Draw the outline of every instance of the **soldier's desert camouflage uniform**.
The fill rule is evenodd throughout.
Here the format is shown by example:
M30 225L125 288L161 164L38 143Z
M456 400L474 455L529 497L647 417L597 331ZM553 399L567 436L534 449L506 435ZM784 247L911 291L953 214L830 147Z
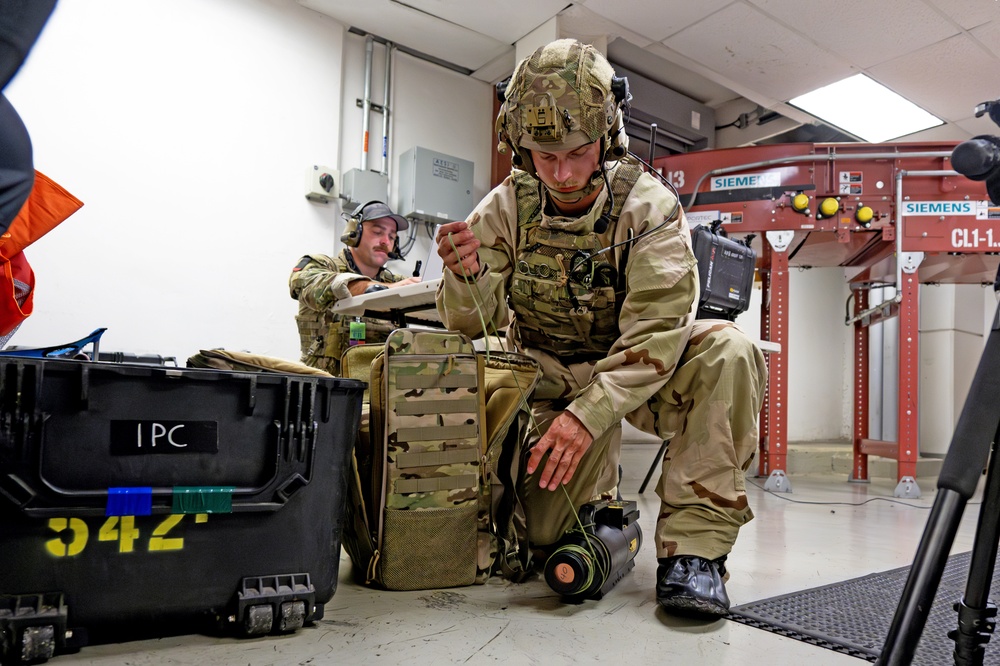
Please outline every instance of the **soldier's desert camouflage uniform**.
M340 377L340 359L349 342L349 324L357 318L332 313L328 309L339 300L351 296L348 287L350 282L360 279L369 279L360 273L347 248L334 258L319 254L306 255L293 270L289 279L290 296L300 302L296 317L303 363ZM378 319L360 318L365 324L365 343L384 342L394 327L390 322ZM395 283L404 278L383 267L373 280L378 282Z
M592 312L607 311L608 290L595 289L592 297L577 287L569 297L565 268L575 246L609 246L655 227L674 211L675 197L650 174L635 175L634 166L623 161L610 171L620 217L600 237L590 231L609 199L604 189L588 214L577 218L548 216L524 194L524 185L538 182L517 170L479 204L467 219L482 244L478 253L483 269L474 284L487 321L501 329L509 323L508 305L513 312L507 343L538 360L544 372L534 394L533 412L539 429L530 438L534 443L562 410L569 409L596 438L566 489L576 507L616 486L622 419L669 442L657 491L662 501L655 541L658 558L688 553L712 559L729 553L741 526L753 518L744 489L744 473L751 464L758 441L757 418L764 396L766 368L762 353L733 322L695 320L699 283L685 216L680 212L661 229L630 245L623 290L610 290L619 314L611 319L613 335L599 329L608 319ZM575 512L560 489L553 492L537 488L544 461L524 485L529 537L539 545L555 542L574 521ZM436 300L445 326L475 337L483 331L471 291L463 279L447 270ZM540 255L547 233L568 249L553 256ZM622 246L603 255L617 272L622 261ZM634 184L623 197L618 192L627 173ZM524 226L539 227L526 247Z

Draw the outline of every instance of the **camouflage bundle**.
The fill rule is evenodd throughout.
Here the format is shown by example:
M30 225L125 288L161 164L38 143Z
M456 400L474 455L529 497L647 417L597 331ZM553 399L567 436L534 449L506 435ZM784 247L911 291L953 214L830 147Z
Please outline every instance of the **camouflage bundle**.
M202 368L248 372L274 372L290 374L301 374L331 377L330 373L313 367L279 358L244 352L231 351L223 349L203 350L187 359L186 365L190 368Z
M355 447L355 470L343 539L358 574L363 574L363 582L394 590L430 589L484 583L495 571L515 581L530 573L530 555L514 490L521 465L520 445L528 423L526 402L539 377L538 365L531 359L517 354L478 354L469 339L459 333L400 329L392 332L383 350L371 361L369 426ZM348 354L364 354L365 350L356 348ZM345 358L344 368L357 366Z

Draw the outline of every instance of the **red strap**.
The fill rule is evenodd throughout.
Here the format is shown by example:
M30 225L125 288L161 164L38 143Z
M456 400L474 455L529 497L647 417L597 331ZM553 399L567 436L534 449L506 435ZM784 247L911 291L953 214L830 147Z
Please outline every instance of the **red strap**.
M0 277L0 336L6 335L12 331L33 312L33 299L35 280L33 271L23 252L18 252L8 261L3 262L3 273Z

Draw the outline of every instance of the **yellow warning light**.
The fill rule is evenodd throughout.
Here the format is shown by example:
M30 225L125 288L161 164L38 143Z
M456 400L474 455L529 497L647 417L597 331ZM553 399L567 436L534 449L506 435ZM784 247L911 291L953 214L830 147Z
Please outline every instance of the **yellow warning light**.
M808 196L802 193L798 193L791 199L791 207L796 212L808 214L809 198Z
M868 206L859 206L855 214L855 218L860 225L865 228L870 228L874 216L874 212L872 208Z
M828 197L821 202L819 206L817 217L821 217L825 218L834 216L840 210L840 203L836 198Z

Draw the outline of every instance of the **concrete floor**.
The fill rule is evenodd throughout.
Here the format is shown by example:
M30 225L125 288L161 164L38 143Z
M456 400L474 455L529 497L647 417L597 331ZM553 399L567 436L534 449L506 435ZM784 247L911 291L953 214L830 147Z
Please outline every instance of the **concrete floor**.
M288 636L244 639L191 635L84 647L79 653L59 656L51 661L55 666L87 664L252 666L310 664L482 664L681 663L744 666L751 664L818 666L867 663L858 659L728 620L701 622L668 616L658 609L654 594L656 562L653 548L647 541L636 558L637 567L601 600L568 606L538 577L517 586L498 579L481 586L419 592L381 592L353 583L348 558L342 556L338 588L321 621ZM867 484L848 483L845 474L822 471L788 475L792 492L766 492L763 478L749 478L748 489L756 518L744 528L728 563L732 576L728 588L733 606L911 564L937 488L933 478L918 479L923 495L918 499L894 499L895 477L875 477ZM644 537L651 539L658 503L651 484L643 495L636 493L657 450L656 441L628 439L623 447L623 496L638 500ZM790 454L803 469L825 469L826 462L809 463L812 456L844 455L843 447L790 447ZM968 504L951 552L971 549L979 504Z

